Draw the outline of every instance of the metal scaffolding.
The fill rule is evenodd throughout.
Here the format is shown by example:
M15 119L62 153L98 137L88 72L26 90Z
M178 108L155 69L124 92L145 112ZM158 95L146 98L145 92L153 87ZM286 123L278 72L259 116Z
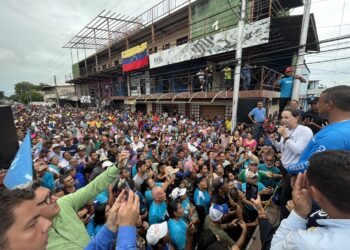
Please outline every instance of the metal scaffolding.
M144 26L137 18L130 17L123 15L104 10L97 15L94 19L81 30L68 42L62 48L81 49L102 49L110 46L113 42L117 41L133 32L134 32L140 29Z
M100 13L76 35L68 42L62 48L79 49L101 49L106 48L126 37L156 21L172 13L176 10L196 1L197 0L163 0L163 1L154 6L136 17L131 17L126 15L118 14L114 12L104 10Z

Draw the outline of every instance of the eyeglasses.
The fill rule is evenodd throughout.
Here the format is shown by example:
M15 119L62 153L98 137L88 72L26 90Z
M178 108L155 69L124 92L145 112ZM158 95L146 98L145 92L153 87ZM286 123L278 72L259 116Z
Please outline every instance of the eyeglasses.
M51 190L49 193L42 202L38 203L37 202L37 206L40 206L44 204L45 203L46 205L50 205L52 202L52 197L53 193Z

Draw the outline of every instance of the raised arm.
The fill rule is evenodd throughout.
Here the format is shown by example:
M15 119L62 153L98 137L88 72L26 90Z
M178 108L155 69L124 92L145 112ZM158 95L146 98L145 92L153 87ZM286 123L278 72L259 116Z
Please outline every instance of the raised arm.
M74 209L72 210L78 211L82 206L95 197L104 190L106 190L109 184L113 182L117 177L120 171L120 169L116 166L111 166L103 173L98 176L91 182L86 186L69 195L63 197L58 200L58 203L65 203L70 205ZM119 162L118 166L122 166L125 158L129 157L130 154L122 152L119 157Z

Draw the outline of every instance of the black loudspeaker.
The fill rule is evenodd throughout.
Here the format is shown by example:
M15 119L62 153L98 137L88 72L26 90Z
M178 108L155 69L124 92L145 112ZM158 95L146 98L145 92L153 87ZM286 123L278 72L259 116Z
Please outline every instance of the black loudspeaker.
M19 147L17 135L12 111L10 106L0 105L0 169L8 169L10 165L16 154Z

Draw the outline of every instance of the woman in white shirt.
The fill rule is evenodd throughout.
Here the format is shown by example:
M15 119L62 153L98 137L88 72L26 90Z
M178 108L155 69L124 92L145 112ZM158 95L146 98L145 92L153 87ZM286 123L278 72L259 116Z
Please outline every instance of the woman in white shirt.
M285 169L290 165L298 162L302 153L306 146L312 138L313 134L311 129L303 125L299 124L299 120L300 116L298 110L291 108L287 108L282 112L281 119L281 124L282 126L278 128L277 132L281 135L281 139L278 143L273 137L273 144L278 151L282 153L281 161Z
M274 139L276 138L271 138L274 145L279 152L281 152L281 160L283 168L287 169L289 165L294 164L298 162L303 151L313 136L312 130L304 125L299 124L300 114L298 110L291 108L285 108L281 115L281 124L282 126L278 128L277 132L281 135L281 139L279 142ZM291 176L283 174L285 176L282 181L283 183L282 191L280 197L280 211L281 213L280 218L281 220L287 217L289 213L285 206L292 197ZM282 172L287 173L282 168Z

